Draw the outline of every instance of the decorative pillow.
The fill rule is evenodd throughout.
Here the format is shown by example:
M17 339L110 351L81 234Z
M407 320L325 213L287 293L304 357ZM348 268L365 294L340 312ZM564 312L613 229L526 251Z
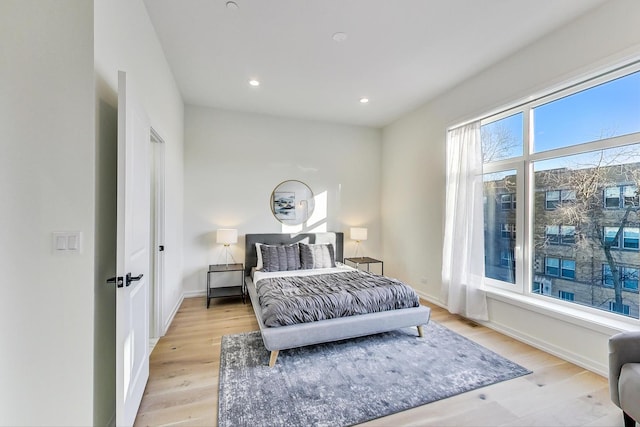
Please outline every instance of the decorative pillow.
M262 271L268 272L283 271L296 270L300 269L300 248L297 244L278 246L273 246L261 244L260 248L262 255Z
M257 258L256 270L262 270L263 266L262 254L261 247L262 244L260 243L255 243Z
M335 267L335 254L333 244L308 244L300 243L301 267L303 269L314 269Z

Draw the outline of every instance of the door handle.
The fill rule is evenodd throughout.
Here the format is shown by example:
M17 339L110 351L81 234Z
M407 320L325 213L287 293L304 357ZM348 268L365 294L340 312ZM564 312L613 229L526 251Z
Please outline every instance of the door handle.
M126 278L126 285L127 287L130 286L131 282L141 280L143 276L143 274L139 274L138 276L132 277L131 273L127 273Z
M107 279L106 283L115 283L119 289L120 288L123 287L123 277L122 276L118 276Z

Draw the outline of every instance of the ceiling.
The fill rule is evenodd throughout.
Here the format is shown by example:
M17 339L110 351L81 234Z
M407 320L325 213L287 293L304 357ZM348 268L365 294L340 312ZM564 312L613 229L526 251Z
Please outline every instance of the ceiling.
M382 127L464 80L601 4L603 0L254 0L216 0L145 0L146 7L186 104L374 127ZM333 35L339 32L346 34L346 40L335 42ZM259 79L260 85L254 88L247 83L251 79ZM371 101L365 105L359 102L363 96Z

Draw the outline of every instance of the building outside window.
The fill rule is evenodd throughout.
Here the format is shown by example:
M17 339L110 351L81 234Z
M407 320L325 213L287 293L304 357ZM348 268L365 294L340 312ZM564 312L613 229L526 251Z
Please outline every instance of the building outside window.
M488 285L538 297L571 301L579 308L601 310L638 319L640 314L638 286L640 235L640 65L636 65L601 76L488 118L482 121L485 252L485 274Z
M559 298L563 300L570 301L574 301L575 299L575 294L571 292L564 291L560 290L562 291L559 291Z

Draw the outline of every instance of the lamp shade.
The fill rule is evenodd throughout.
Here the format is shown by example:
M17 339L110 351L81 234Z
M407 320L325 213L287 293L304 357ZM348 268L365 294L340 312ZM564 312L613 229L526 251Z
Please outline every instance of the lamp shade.
M217 243L226 245L233 244L237 243L238 234L236 229L217 229L216 241Z
M367 228L360 228L354 227L350 229L350 235L352 240L361 241L367 240Z

